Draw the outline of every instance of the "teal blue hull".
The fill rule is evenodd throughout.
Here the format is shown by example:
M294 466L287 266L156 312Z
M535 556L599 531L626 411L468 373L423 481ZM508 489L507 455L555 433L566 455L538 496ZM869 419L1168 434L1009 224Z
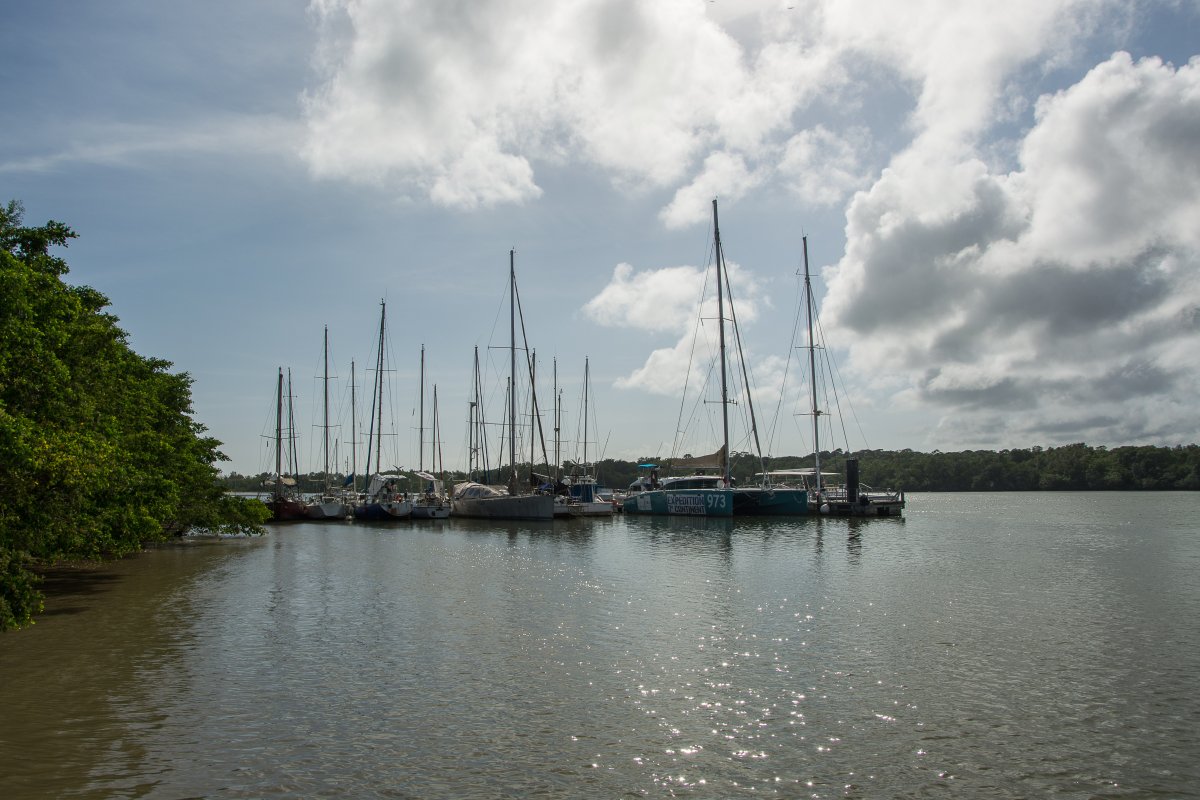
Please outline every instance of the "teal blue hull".
M805 516L809 514L808 492L804 489L747 487L733 490L734 516L754 516L758 515L775 516Z
M642 514L717 517L732 517L734 508L733 491L728 489L661 489L637 493L626 498L623 507L625 514Z

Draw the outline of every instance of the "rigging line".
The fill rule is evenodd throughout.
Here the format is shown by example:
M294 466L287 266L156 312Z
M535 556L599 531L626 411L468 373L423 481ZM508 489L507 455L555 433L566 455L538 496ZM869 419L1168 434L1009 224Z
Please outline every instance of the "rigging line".
M680 452L680 438L684 431L683 426L683 413L691 380L692 367L695 361L696 346L703 323L703 306L707 290L709 270L705 269L704 274L704 279L696 309L696 322L693 329L693 336L688 361L688 366L683 387L680 396L680 409L677 419L675 432L670 453L671 458ZM710 236L706 232L707 244L703 263L711 263L715 256L715 244Z
M776 444L775 435L778 428L782 413L782 408L788 385L788 379L794 351L797 349L795 343L800 327L799 301L793 304L797 311L793 318L793 323L791 335L789 341L783 374L781 381L781 387L773 419L769 429L768 436L769 449ZM797 286L799 286L799 276L797 271ZM799 289L796 295L799 296Z
M707 289L707 270L697 306L696 317L684 383L680 395L680 404L670 456L674 457L678 451L680 443L680 437L683 430L684 409L686 405L688 390L691 380L692 369L695 359L697 342L702 324L702 312L705 293Z
M728 270L722 253L718 261L725 272L725 282L726 290L729 296L729 307L739 359L742 370L743 386L745 393L751 432L762 473L766 472L754 411L751 388L751 381L742 346L742 341L737 320L732 288L728 278Z
M847 405L853 418L864 446L869 450L869 443L853 405L848 391L846 391ZM842 380L836 362L827 351L825 356L831 373L831 380L836 380L835 391L835 401L837 398L836 385L841 385L845 390L845 384ZM849 439L845 429L846 425L846 420L840 409L840 402L838 402L839 415L841 419L847 450L851 450ZM818 315L817 325L823 340L824 336Z
M531 425L536 425L536 432L539 439L544 463L549 464L540 410L537 399L534 362L535 354L529 349L523 315L523 308L518 291L516 297L518 317L520 324L523 344L525 349L527 366L530 382L530 388L532 409L531 414L532 418ZM533 470L533 459L531 454L530 470ZM533 433L531 429L531 450Z

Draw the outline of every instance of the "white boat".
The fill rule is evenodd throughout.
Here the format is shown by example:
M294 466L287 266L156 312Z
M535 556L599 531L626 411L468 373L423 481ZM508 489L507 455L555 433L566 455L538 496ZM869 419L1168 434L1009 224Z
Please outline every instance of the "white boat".
M373 396L373 411L367 451L367 472L370 472L371 448L373 443L375 450L375 471L371 477L365 494L354 507L353 512L356 519L371 520L385 520L406 519L411 516L412 503L402 488L401 481L407 477L397 472L383 472L381 468L382 452L382 407L384 394L385 356L384 352L385 344L386 304L381 301L381 318L377 354L375 390Z
M325 520L346 519L352 516L352 507L349 496L334 488L330 481L329 401L328 326L324 328L324 363L323 386L324 390L323 443L323 489L320 495L305 502L304 513L307 518Z
M425 348L422 344L420 361L419 420L418 434L419 444L418 469L414 476L422 480L422 489L413 495L412 519L444 519L450 516L451 509L449 500L445 493L443 481L424 470L424 437L425 431L424 420L425 362ZM435 384L434 389L431 460L435 471L440 472L440 433L437 422L437 388Z
M567 462L570 472L562 481L567 493L558 497L568 516L577 517L611 517L616 510L611 491L599 484L594 473L596 466L588 461L588 439L590 372L590 359L585 358L584 395L583 393L582 460L575 462Z
M412 510L411 514L413 519L445 519L451 515L451 506L449 498L445 494L443 481L424 471L419 471L414 474L425 482L424 491L415 494L412 499Z

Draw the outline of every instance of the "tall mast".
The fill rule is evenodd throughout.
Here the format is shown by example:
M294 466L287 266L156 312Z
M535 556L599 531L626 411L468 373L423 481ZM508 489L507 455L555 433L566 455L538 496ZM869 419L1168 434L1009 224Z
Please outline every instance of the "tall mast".
M376 448L376 473L381 472L382 415L383 389L383 372L385 363L384 348L386 308L386 302L381 300L381 318L378 348L377 381L378 401L376 415L378 424L376 429L377 433L375 444Z
M357 465L357 455L356 451L357 433L356 408L355 364L352 359L351 370L351 414L352 420L351 429L351 445L352 449L351 468L351 488L352 492L357 493L357 480L354 473Z
M584 469L587 470L588 461L587 452L588 418L588 400L589 378L589 359L585 355L585 376L583 406L583 461Z
M717 207L717 199L712 200L714 225L714 243L717 266L718 322L721 383L721 398L724 445L724 460L723 485L728 488L731 483L729 444L728 400L727 394L726 353L724 322L723 274L724 270L723 253L720 240Z
M515 339L515 311L516 307L515 294L515 249L510 249L510 372L509 385L510 389L509 408L509 443L510 465L510 490L515 489L516 483L516 474L515 379L516 352Z
M812 420L815 467L814 484L818 491L822 486L822 482L820 465L819 430L819 418L822 413L818 407L816 381L815 354L815 344L813 328L814 307L809 270L807 243L807 239L805 235L802 239L803 249L805 294L807 318Z
M472 422L470 433L473 443L469 454L475 469L479 469L482 462L482 483L490 483L488 456L486 446L486 431L483 411L481 386L479 370L479 364L478 345L474 350L474 367L473 371L474 395L474 400L471 404Z
M329 381L328 358L328 329L327 324L324 328L324 405L323 425L324 435L324 458L323 463L324 471L323 475L325 492L329 493Z
M434 384L433 389L432 427L431 460L433 461L432 468L435 473L440 476L444 473L442 458L442 448L440 436L440 427L438 413L437 390L437 384Z
M276 446L274 498L278 501L282 495L282 412L283 382L283 371L281 366L278 372L277 390L276 429L275 442Z
M553 358L553 382L554 404L553 420L554 430L554 448L555 460L553 476L557 484L560 475L559 470L561 462L560 433L560 414L559 391L557 385L557 359Z
M535 447L536 443L533 433L536 424L540 431L540 425L536 418L538 410L535 402L531 408L531 425L530 448L530 465L531 481L535 456ZM530 375L531 385L536 385L536 351L533 351L530 356Z
M423 446L424 442L423 438L424 430L423 424L424 406L424 379L425 357L425 349L423 343L421 347L420 368L420 386L419 395L420 399L419 422L419 470L423 472Z
M288 403L289 458L289 467L294 477L298 478L298 459L296 449L296 431L294 417L294 409L291 371L289 367L287 381Z

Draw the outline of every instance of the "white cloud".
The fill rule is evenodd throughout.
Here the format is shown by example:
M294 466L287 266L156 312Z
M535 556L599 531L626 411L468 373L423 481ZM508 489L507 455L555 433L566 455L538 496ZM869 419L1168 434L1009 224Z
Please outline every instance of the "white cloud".
M371 182L463 209L538 198L538 170L551 163L595 167L624 191L658 191L672 196L658 217L670 229L706 221L712 195L731 201L784 185L806 206L834 206L856 191L846 208L846 250L828 277L825 323L850 349L852 375L881 375L910 387L896 398L947 409L939 437L970 428L995 435L1080 436L1108 429L1110 439L1187 427L1182 399L1195 390L1197 333L1198 192L1197 68L1113 56L1063 92L1033 101L1029 79L1074 65L1094 32L1127 25L1135 13L1115 0L967 0L750 2L736 5L677 0L487 0L432 4L383 0L319 0L324 19L344 22L336 51L324 40L326 79L307 99L308 138L303 152L315 174ZM677 383L697 273L682 267L640 272L621 264L611 284L586 306L594 320L677 336L624 381L659 392ZM1162 423L1129 412L1126 392L1138 389ZM997 128L1023 124L1018 146L996 141ZM870 105L886 90L886 114Z
M324 31L315 61L326 77L304 102L310 132L302 153L316 175L384 185L404 194L426 195L446 206L467 206L526 201L538 195L532 164L572 160L604 169L623 190L684 186L662 219L673 225L701 218L687 211L689 195L739 194L775 165L797 108L846 81L835 55L779 3L751 3L738 14L711 14L707 4L686 0L481 0L432 4L385 0L321 0L313 5ZM733 28L750 33L735 39Z
M672 202L660 212L660 218L668 228L682 228L710 218L712 198L718 196L723 200L736 201L762 181L762 176L753 174L749 171L743 157L719 151L707 157L702 171L689 185L678 190Z
M826 322L851 349L853 363L861 373L884 370L913 376L912 398L947 410L938 437L965 437L967 431L991 431L979 445L1014 440L1178 441L1197 432L1189 399L1199 387L1200 243L1194 220L1200 217L1200 82L1200 61L1175 69L1152 58L1137 63L1120 52L1065 91L1038 101L1036 124L1023 141L1020 171L993 175L979 160L941 158L917 145L897 158L870 190L858 195L848 210L847 253L828 274L829 290L824 309Z
M634 388L664 395L678 395L691 375L713 360L718 348L717 305L712 270L688 266L669 267L636 272L630 264L620 264L614 270L611 282L583 306L585 314L599 324L677 337L672 345L652 350L644 364L616 382L617 388ZM726 262L730 282L735 286L736 317L739 325L749 325L758 317L760 308L765 302L762 287L754 276L734 262ZM725 315L728 320L732 314L727 306ZM727 338L732 336L731 328L727 325ZM727 347L736 346L730 337Z
M610 283L584 305L584 312L596 322L613 327L628 327L651 332L678 331L690 325L695 316L695 309L705 281L705 270L696 267L682 266L636 272L631 265L625 263L615 266Z
M852 191L869 185L871 179L864 164L871 134L861 126L837 133L819 125L814 128L799 132L788 141L779 166L781 175L800 200L814 206L829 206L844 202Z
M253 156L291 154L303 139L303 129L293 121L276 116L208 115L202 120L175 121L171 123L84 123L71 126L68 141L62 143L52 152L24 157L12 157L0 162L0 172L39 172L65 168L74 164L97 164L111 166L145 166L150 159L197 155Z

